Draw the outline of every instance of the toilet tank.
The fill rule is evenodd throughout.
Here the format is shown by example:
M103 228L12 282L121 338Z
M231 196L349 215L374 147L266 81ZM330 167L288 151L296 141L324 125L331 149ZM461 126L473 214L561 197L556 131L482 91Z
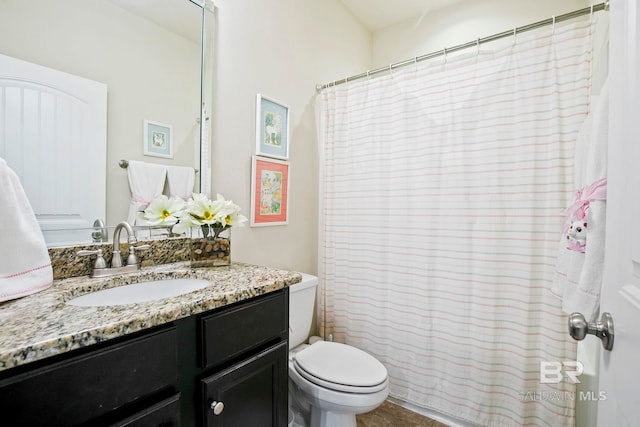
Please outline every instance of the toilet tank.
M318 278L308 274L302 273L302 281L289 287L290 294L289 299L289 348L292 349L306 341L309 336L312 323Z

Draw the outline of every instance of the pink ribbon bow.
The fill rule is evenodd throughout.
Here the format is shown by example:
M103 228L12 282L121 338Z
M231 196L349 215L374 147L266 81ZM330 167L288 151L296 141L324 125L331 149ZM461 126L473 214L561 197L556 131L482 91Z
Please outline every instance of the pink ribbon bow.
M566 216L563 225L563 233L566 233L572 223L575 221L583 220L585 217L591 201L606 201L606 194L607 178L603 178L576 191L576 196L575 200L565 211Z
M145 205L145 207L149 205L153 199L152 197L152 200L147 200L140 195L135 193L131 195L131 200L139 203Z

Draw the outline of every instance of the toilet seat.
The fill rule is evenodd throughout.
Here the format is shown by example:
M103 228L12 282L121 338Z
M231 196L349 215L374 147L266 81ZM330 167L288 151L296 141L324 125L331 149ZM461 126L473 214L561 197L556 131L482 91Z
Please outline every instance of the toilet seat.
M302 350L296 354L293 360L294 367L299 374L309 381L319 386L332 390L356 394L365 394L374 393L384 389L388 386L387 376L387 370L377 359L363 351L348 345L332 342L320 341Z

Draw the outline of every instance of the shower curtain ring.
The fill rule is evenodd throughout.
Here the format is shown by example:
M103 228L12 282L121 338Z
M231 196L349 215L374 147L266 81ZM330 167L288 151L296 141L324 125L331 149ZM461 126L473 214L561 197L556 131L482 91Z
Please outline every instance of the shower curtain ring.
M594 7L593 0L591 1L590 10L590 22L593 22L594 11Z
M446 47L444 48L443 49L444 62L446 65L447 61L447 51Z
M477 55L480 55L480 38L477 38L477 44L476 42L477 50Z
M556 34L555 33L556 18L555 15L552 15L552 35Z
M517 40L517 27L514 27L513 32L513 44L515 47Z

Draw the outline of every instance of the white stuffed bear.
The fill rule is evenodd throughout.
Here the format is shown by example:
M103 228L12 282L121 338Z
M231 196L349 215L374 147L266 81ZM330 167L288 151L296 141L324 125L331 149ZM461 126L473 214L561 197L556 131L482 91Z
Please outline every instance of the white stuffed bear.
M574 221L570 226L566 234L566 238L568 243L567 249L584 253L586 246L586 234L587 222L583 220L581 221Z

